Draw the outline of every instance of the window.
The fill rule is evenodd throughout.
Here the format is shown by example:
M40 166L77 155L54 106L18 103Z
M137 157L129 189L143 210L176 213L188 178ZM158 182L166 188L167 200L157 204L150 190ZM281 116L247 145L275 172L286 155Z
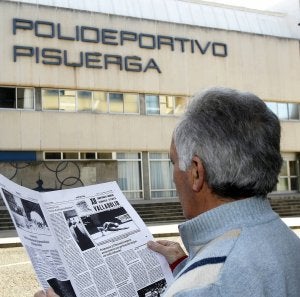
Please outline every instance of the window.
M145 95L146 109L146 114L151 115L156 114L160 114L159 101L159 97L156 95Z
M93 94L93 105L92 107L93 111L98 112L105 113L109 112L108 111L107 94L104 92L98 91L94 91Z
M96 159L96 153L94 152L81 152L80 155L80 159L83 160L92 160Z
M129 199L136 199L143 198L142 178L141 161L141 153L117 153L116 155L118 163L118 184L125 196Z
M291 119L295 120L299 119L299 107L298 107L299 105L295 103L289 103L288 106L289 119Z
M78 152L63 152L63 159L72 160L78 160L79 158Z
M34 109L34 89L32 88L21 88L0 87L0 108L19 109Z
M42 89L42 109L45 110L59 110L59 90L53 89Z
M277 115L280 120L298 120L300 119L299 112L299 104L295 103L286 103L270 102L266 102L266 104L270 110L271 110Z
M47 89L42 89L42 106L43 110L55 110L66 111L71 112L76 110L76 91L74 90L67 90ZM80 104L81 102L80 108L84 109L85 108L87 104L85 100L88 95L86 94L81 93L81 98Z
M71 112L76 110L76 91L72 90L59 90L59 110Z
M163 115L172 115L174 112L174 97L172 96L159 96L160 102L160 114Z
M77 91L77 110L80 111L92 111L92 92L90 91Z
M34 109L34 89L30 88L17 88L17 108L20 109Z
M151 115L179 115L183 113L186 105L187 99L187 98L182 96L156 95L145 95L146 109L146 114Z
M170 160L168 153L149 153L150 183L151 198L169 198L176 197L177 195L175 187L172 176L173 176L173 166Z
M44 155L44 159L47 160L61 160L62 156L61 157L61 152L45 152Z
M123 94L119 93L109 93L109 109L111 113L123 113Z
M278 118L283 120L287 120L289 119L288 110L288 105L285 103L279 103L277 104L278 106Z
M98 152L97 155L97 159L104 160L112 160L116 159L113 153L109 152Z
M185 97L179 96L175 96L175 106L174 113L175 115L179 115L183 114L184 111L187 103L187 98Z
M139 98L138 94L120 93L109 93L109 109L111 113L128 113L130 114L135 113L135 114L139 113Z
M299 165L298 161L294 160L284 160L283 163L279 176L278 182L276 187L276 191L281 192L293 191L297 191L299 190L299 186L298 182L299 178Z
M129 114L140 114L140 101L139 94L133 93L121 93L97 91L52 89L42 89L42 110L51 110L71 112L89 112L106 113ZM157 95L145 95L146 114L151 115L179 115L183 113L187 102L187 97L181 96ZM33 108L33 98L31 102L29 98L33 97L27 88L26 90L19 90L17 97L18 103L18 108ZM3 106L11 106L7 108L14 108L16 103L13 99L6 101L3 98L2 103ZM296 115L296 107L294 106L289 107L289 108L293 114L293 119ZM10 98L15 96L14 94L7 96ZM278 112L276 104L276 113ZM1 91L0 93L0 99L1 101ZM5 94L2 97L4 98Z
M133 94L125 93L124 96L124 113L135 113L135 114L139 113L139 95L137 94Z
M16 90L15 88L11 88L1 87L0 90L0 107L3 108L16 108L16 99L15 101L16 94Z

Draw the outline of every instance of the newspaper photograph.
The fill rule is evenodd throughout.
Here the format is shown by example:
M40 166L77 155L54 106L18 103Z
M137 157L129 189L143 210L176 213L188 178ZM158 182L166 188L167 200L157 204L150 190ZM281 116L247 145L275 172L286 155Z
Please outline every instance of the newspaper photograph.
M40 203L40 193L22 187L14 183L0 175L0 195L6 204L15 226L17 232L23 245L26 250L34 268L40 283L43 288L49 287L49 280L54 278L59 279L68 279L68 276L59 253L57 245L44 211Z
M40 193L18 186L0 175L0 186L1 192L16 226L19 236L31 259L41 285L45 289L51 286L58 295L65 297L119 296L123 297L144 296L161 296L173 279L172 273L166 260L160 255L147 248L147 242L153 238L147 227L128 201L121 191L116 182L110 182L102 184L71 189Z

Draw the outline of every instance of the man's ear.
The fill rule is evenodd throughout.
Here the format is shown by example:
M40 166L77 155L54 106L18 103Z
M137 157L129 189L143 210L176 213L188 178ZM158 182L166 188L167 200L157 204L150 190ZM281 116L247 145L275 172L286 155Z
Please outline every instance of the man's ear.
M199 157L198 156L194 156L192 160L191 172L192 176L192 183L193 181L192 187L195 192L199 192L202 188L204 183L205 170Z

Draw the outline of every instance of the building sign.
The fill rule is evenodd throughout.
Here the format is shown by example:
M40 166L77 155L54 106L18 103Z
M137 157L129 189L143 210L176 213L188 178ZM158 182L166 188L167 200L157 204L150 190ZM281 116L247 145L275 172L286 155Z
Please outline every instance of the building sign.
M117 48L127 46L133 44L140 49L149 51L167 49L172 52L176 51L198 55L210 55L223 58L227 57L228 53L227 44L221 42L211 41L203 42L199 40L182 37L178 37L145 33L141 33L130 31L77 25L72 28L68 28L68 35L65 27L60 23L39 20L37 21L27 19L13 18L13 35L22 35L26 31L31 31L33 37L47 39L55 39L61 41L67 41L75 45L75 43L96 44ZM99 69L108 69L111 67L118 67L120 71L143 72L154 71L158 73L162 72L158 62L153 58L143 59L138 55L121 55L114 53L103 53L99 51L79 51L76 58L70 56L70 50L59 48L31 46L19 44L13 46L13 59L15 63L27 57L32 59L36 64L41 63L45 65L49 65L73 67L81 67Z

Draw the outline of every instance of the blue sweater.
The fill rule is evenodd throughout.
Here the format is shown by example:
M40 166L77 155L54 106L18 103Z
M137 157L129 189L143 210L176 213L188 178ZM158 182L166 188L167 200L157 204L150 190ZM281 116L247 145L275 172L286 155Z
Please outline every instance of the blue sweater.
M217 296L232 297L300 297L300 239L283 223L279 217L271 208L268 200L260 197L253 197L225 204L202 214L180 225L179 229L184 244L189 254L188 258L177 266L174 272L175 280L163 297L174 296L178 297L195 296L206 296L213 297Z

